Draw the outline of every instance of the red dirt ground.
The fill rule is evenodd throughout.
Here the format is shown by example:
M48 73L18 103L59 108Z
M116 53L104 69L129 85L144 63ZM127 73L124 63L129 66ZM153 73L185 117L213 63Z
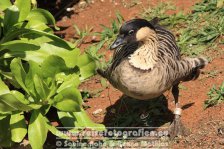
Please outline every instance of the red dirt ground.
M182 116L182 120L185 126L191 130L191 134L188 136L183 138L177 143L172 143L171 148L224 148L224 138L217 135L218 128L224 125L224 103L204 110L203 105L204 101L208 98L207 94L209 90L214 84L219 85L224 81L224 53L223 55L224 48L221 52L214 52L211 54L215 57L202 72L208 72L213 70L217 70L221 73L217 73L213 78L206 73L201 74L198 80L187 82L181 84L187 89L181 89L180 92L181 96L180 97L181 105L185 107ZM82 9L77 6L74 6L75 10L75 14L71 16L71 18L64 17L61 21L57 22L58 26L69 27L66 30L61 32L65 34L65 39L69 40L75 36L75 32L73 26L75 23L81 29L86 26L93 27L93 32L103 31L99 24L110 26L112 20L115 19L115 12L118 10L126 20L140 16L143 7L147 8L149 4L151 5L155 5L156 0L141 3L130 8L124 7L124 3L130 4L130 1L121 1L103 0L99 1L95 0L95 2ZM118 112L120 102L118 102L123 93L115 89L110 85L106 89L99 91L102 88L99 76L95 76L84 83L79 87L82 89L94 93L100 93L86 102L86 104L91 107L87 110L90 116L95 122L108 124L112 120L112 116ZM192 0L185 1L173 0L172 2L178 6L176 7L180 10L190 11L190 7L196 2ZM174 107L172 95L168 90L165 94L168 101L168 106L171 111ZM94 116L92 113L98 109L102 109L102 112ZM111 56L111 51L106 51L106 56ZM82 45L81 47L82 51L88 45ZM108 118L105 118L106 114ZM112 107L114 108L107 108Z

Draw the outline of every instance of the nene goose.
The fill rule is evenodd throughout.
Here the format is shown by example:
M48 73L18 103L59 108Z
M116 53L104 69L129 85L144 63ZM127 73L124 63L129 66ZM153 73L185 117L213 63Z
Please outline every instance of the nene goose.
M178 100L179 92L178 86L181 81L187 81L195 79L199 76L200 70L207 64L207 60L204 58L181 58L179 49L176 44L174 35L170 32L162 27L158 23L157 18L152 19L154 20L149 21L142 19L135 19L128 21L122 25L119 31L119 35L110 48L115 49L111 65L105 70L97 70L99 74L109 80L109 81L113 86L121 91L126 95L139 100L148 100L159 96L172 87L172 93L174 97L175 105L174 113L175 117L173 122L170 127L170 136L173 137L181 135L183 133L181 121L180 119L181 111Z

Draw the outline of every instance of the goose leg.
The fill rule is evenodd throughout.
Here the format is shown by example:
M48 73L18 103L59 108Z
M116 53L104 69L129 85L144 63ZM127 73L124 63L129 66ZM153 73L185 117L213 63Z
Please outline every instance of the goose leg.
M179 106L178 98L179 94L179 89L178 87L179 83L175 85L174 85L172 89L172 93L174 97L175 103L174 116L175 114L174 120L171 125L169 129L169 134L171 139L175 138L176 136L180 136L184 135L184 128L181 122L180 116L181 118L181 113L182 109Z

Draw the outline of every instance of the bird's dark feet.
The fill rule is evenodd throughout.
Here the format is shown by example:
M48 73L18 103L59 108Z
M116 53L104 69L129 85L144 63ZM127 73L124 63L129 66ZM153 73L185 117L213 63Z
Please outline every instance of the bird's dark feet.
M171 125L170 124L169 131L169 135L171 140L172 140L176 137L186 136L189 135L189 130L186 129L183 125L180 118L180 115L175 115L175 118Z

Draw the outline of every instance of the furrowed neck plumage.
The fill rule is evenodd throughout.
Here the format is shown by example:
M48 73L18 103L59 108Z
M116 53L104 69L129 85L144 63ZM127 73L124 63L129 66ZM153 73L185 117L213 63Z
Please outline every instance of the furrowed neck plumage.
M142 70L152 70L155 65L158 61L158 39L156 34L155 31L151 30L144 30L144 32L141 32L148 35L139 35L139 38L144 38L142 39L141 39L141 43L137 50L132 54L129 57L129 63L136 68L138 68Z
M112 72L121 62L123 60L129 56L131 54L137 49L139 44L137 43L139 42L136 42L134 43L120 47L115 50L113 57L112 64L110 68L110 72Z

